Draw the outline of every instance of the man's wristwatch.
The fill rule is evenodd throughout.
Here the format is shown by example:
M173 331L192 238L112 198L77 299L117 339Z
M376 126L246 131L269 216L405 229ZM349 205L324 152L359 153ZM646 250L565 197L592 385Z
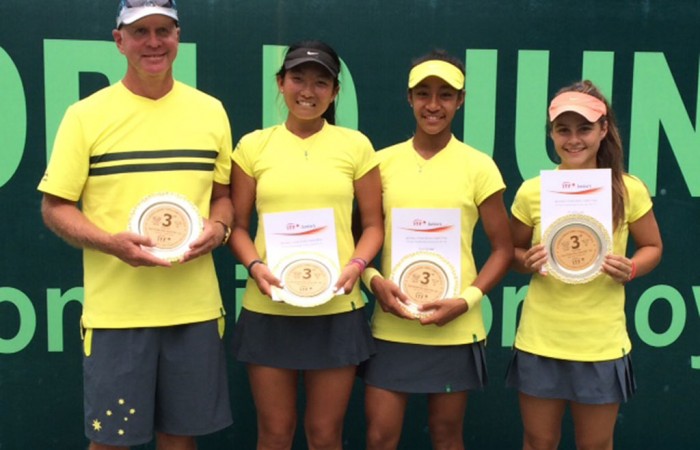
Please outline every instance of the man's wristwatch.
M220 224L221 224L224 229L224 236L220 245L222 246L227 244L231 234L231 229L228 225L221 221L217 220L215 221Z

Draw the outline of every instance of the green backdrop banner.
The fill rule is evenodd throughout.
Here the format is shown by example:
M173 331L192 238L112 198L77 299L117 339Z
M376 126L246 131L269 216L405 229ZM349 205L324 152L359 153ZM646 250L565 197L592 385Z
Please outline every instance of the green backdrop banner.
M509 205L521 181L555 165L544 127L547 101L558 88L580 78L592 78L612 100L627 150L627 168L646 182L654 198L655 210L665 243L664 259L654 273L629 284L627 309L639 394L620 409L615 447L629 449L695 449L700 445L700 429L697 425L697 388L700 377L700 232L700 95L700 8L696 1L448 0L362 0L352 3L335 0L180 0L182 42L175 77L221 99L230 114L234 137L281 120L285 113L273 81L285 45L304 38L318 38L333 44L343 59L339 115L341 124L364 131L378 149L409 137L415 125L404 94L411 59L438 47L465 58L467 69L467 95L464 113L455 120L455 135L495 158L507 182L506 201ZM0 4L0 206L0 450L85 448L82 427L82 374L78 323L83 295L80 251L67 246L42 226L37 189L58 126L66 106L121 78L126 64L110 39L117 8L117 1L87 0L37 2L2 0ZM511 273L485 300L490 387L471 396L466 420L465 441L473 449L519 449L521 432L516 393L502 387L527 278ZM255 445L255 414L243 366L229 359L234 426L199 441L202 449L252 449ZM223 248L215 255L228 314L228 339L233 328L246 273ZM410 399L401 449L429 449L424 397ZM361 383L357 383L346 419L345 449L364 449L364 425ZM476 258L483 262L489 249L482 231L476 229ZM574 449L571 425L566 425L562 449ZM306 448L302 431L298 433L294 448Z

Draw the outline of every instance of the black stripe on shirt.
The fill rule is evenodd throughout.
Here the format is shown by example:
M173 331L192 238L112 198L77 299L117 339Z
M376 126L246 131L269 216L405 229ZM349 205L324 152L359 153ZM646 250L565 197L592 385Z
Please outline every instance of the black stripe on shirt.
M134 159L151 159L174 158L194 158L215 159L218 155L218 151L208 150L158 150L156 151L140 151L118 152L93 156L89 159L90 164L97 164L105 162L120 161Z
M89 176L97 176L130 173L150 172L171 171L203 171L212 172L214 169L214 163L176 162L171 163L132 164L92 168L89 171Z

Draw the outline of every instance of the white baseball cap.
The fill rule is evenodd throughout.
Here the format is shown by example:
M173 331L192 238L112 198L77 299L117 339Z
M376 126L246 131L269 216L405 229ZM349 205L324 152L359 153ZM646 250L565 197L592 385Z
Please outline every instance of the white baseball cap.
M178 15L175 0L120 0L118 15L116 21L118 28L124 25L128 25L147 16L157 14L164 15L173 19L178 23Z

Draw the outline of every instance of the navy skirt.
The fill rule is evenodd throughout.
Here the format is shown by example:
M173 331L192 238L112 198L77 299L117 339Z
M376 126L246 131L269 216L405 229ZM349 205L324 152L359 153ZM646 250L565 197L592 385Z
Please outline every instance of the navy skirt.
M235 326L233 341L233 355L241 362L271 367L300 370L329 369L357 365L366 360L375 352L375 346L364 310L363 308L343 313L319 316L290 316L263 314L243 309Z
M488 383L484 343L480 342L472 344L443 346L423 345L393 342L376 339L377 353L360 367L359 373L366 384L387 390L406 393L445 393L481 389Z
M587 404L604 404L625 402L637 392L630 354L614 360L595 362L583 362L563 360L540 356L515 349L506 376L506 386L517 389L524 394L540 398L561 399Z

